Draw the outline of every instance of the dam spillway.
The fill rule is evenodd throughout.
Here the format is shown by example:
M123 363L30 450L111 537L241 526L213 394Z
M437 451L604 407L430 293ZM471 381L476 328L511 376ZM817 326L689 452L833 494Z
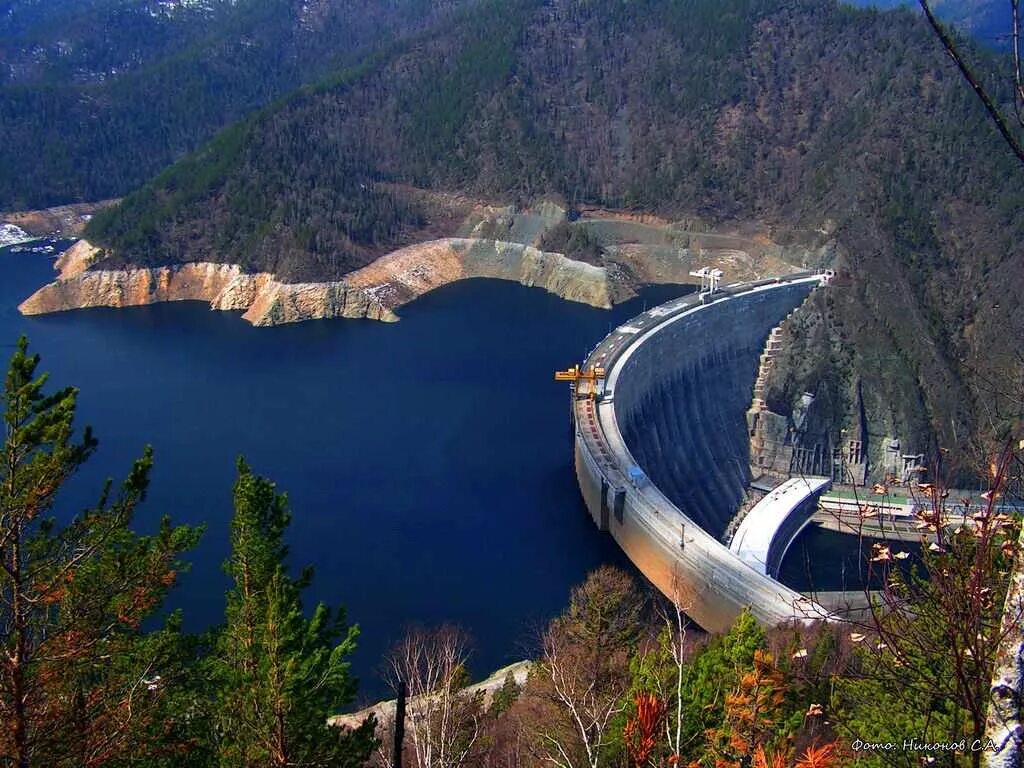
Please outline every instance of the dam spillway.
M584 368L605 368L605 379L592 398L583 386L573 400L576 472L583 498L596 525L611 534L640 571L705 629L724 632L745 606L764 624L827 616L827 612L810 599L750 567L721 542L728 525L744 497L749 480L749 442L745 414L750 405L761 352L770 333L824 281L823 276L807 273L781 279L731 286L711 295L692 296L660 305L612 331L589 355Z

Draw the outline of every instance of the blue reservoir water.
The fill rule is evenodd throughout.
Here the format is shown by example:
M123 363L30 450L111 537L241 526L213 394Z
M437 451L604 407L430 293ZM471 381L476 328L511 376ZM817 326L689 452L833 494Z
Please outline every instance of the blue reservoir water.
M167 512L179 523L207 523L207 532L170 604L183 609L187 628L197 630L221 620L226 579L223 575L235 458L240 454L289 493L294 515L289 535L292 568L313 564L316 576L307 598L345 606L363 631L354 664L366 698L383 691L375 675L382 654L408 624L459 623L475 637L474 673L481 674L525 656L535 629L565 605L570 588L603 562L631 567L610 538L598 532L587 518L572 472L567 389L552 380L552 372L577 362L612 326L686 289L661 287L611 311L593 309L508 282L471 280L441 288L404 308L397 324L342 319L255 330L236 315L189 302L119 310L94 309L25 319L15 305L52 277L52 257L0 250L0 356L6 358L19 334L27 333L54 385L80 387L80 424L92 424L101 443L98 453L60 498L62 516L93 501L105 476L121 477L146 444L154 445L156 462L151 491L136 524L147 531Z

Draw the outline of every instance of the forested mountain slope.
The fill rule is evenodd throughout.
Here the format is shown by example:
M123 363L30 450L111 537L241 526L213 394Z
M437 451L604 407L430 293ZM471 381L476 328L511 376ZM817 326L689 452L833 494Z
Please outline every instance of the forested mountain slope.
M931 6L941 20L954 26L989 46L1004 49L1010 46L1012 25L1010 3L1005 0L932 0ZM849 4L860 7L873 7L883 9L902 7L917 9L919 5L918 0L846 0Z
M910 14L865 13L825 0L636 0L489 2L439 33L417 39L319 88L304 90L277 107L237 125L93 222L87 236L114 252L107 264L227 261L295 280L335 277L401 241L435 214L401 190L408 184L513 202L554 195L572 205L587 203L714 220L755 220L773 224L779 239L815 231L835 238L837 264L849 277L807 319L788 378L777 383L773 397L782 402L819 387L835 402L836 424L858 425L862 414L877 446L885 435L901 436L907 449L962 443L982 427L982 397L975 388L1004 369L1020 346L1022 317L1009 311L1022 297L1024 213L1019 170L921 21Z
M0 210L26 209L80 201L91 201L123 195L227 125L302 84L317 79L403 37L449 21L452 13L468 0L66 0L11 0L0 3L0 198Z

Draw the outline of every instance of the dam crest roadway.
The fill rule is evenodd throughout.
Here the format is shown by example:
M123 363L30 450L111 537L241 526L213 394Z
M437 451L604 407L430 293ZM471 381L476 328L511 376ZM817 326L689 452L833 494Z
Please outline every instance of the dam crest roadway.
M724 543L729 524L744 499L750 479L749 438L745 414L750 405L761 354L771 331L829 279L826 274L800 273L781 278L729 286L670 301L648 311L613 330L588 356L583 366L558 376L577 376L572 403L575 467L579 486L589 514L600 529L609 532L631 560L656 587L708 631L726 631L745 607L763 624L833 618L833 595L806 596L773 579L789 544L809 520L828 481L816 478L796 485L749 510L732 538L732 549Z

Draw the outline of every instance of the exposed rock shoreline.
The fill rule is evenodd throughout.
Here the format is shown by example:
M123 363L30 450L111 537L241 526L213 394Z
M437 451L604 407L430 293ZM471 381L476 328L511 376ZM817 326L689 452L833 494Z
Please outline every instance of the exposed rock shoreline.
M271 326L314 319L366 318L388 322L399 320L395 310L430 291L455 281L471 278L503 279L546 290L562 298L601 308L632 298L642 284L693 283L690 271L703 266L720 267L730 283L791 273L803 265L829 260L831 244L827 238L812 238L801 245L779 246L764 227L749 224L713 232L693 221L669 222L631 214L596 211L572 224L600 244L600 259L584 261L545 248L546 234L568 221L566 209L547 200L527 209L477 204L452 236L416 243L387 254L337 280L318 282L288 282L269 272L247 272L236 264L193 262L154 267L113 267L103 261L109 254L81 239L56 260L59 277L27 298L19 308L23 314L34 315L90 307L125 307L180 300L206 301L215 310L243 311L243 318L255 326Z
M606 308L612 306L612 292L607 269L517 243L467 238L447 238L414 245L395 251L335 282L282 283L269 273L246 273L236 264L192 263L162 267L107 270L90 268L103 254L85 240L79 241L55 263L61 277L37 291L18 307L23 314L34 315L91 307L125 307L180 300L206 301L215 310L243 310L243 318L255 326L270 326L307 320L344 317L396 321L395 309L436 288L458 280L476 277L510 280L544 289L566 299Z
M497 692L502 688L509 676L521 689L526 683L530 672L534 665L532 661L520 661L497 670L481 682L471 684L464 689L469 696L481 695L483 708L490 707ZM381 701L352 713L337 715L328 718L328 724L335 727L356 729L369 717L374 716L379 723L393 723L396 710L396 699ZM411 703L416 703L414 697Z
M45 209L28 211L0 212L0 223L20 229L30 238L52 237L57 238L67 238L80 236L87 223L96 213L118 202L115 198L91 203L79 203L57 206Z

